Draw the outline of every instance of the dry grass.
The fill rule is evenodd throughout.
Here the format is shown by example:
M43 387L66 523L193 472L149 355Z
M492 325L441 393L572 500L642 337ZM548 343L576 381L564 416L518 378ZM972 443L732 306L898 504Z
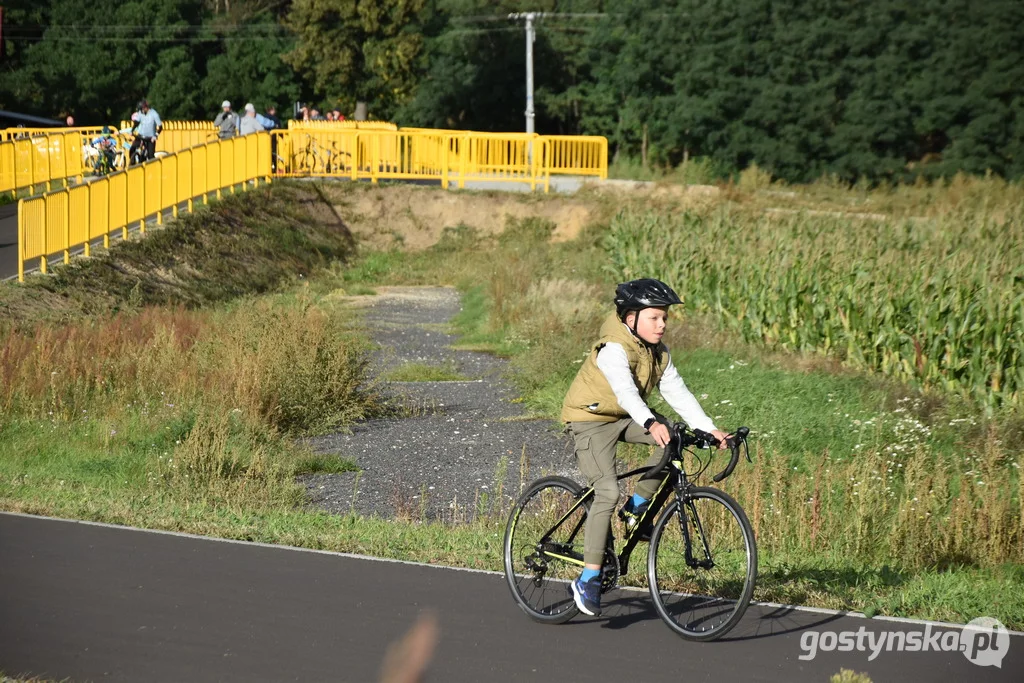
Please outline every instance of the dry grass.
M116 415L133 406L182 411L210 410L239 413L285 432L317 432L336 428L362 416L367 396L361 387L366 363L362 349L337 317L316 306L285 304L271 300L247 300L228 310L189 311L179 308L154 308L59 326L39 324L28 334L0 331L0 410L9 415L68 420L86 413L98 418Z
M1024 452L1011 456L992 430L979 452L963 451L957 459L931 452L927 444L926 428L905 406L892 413L896 421L887 428L903 438L887 442L885 450L867 448L853 456L809 455L798 461L772 445L770 435L758 434L752 448L753 466L741 466L720 486L742 501L767 558L811 554L856 558L860 562L917 570L966 566L997 567L1006 563L1024 563L1024 531L1020 526L1024 485L1019 473L1024 463ZM634 447L623 452L631 466L639 466L648 458L648 448Z

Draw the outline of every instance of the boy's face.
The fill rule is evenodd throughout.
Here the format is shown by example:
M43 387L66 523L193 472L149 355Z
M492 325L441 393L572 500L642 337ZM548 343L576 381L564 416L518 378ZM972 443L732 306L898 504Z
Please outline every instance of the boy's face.
M659 343L664 335L667 324L667 308L652 308L643 309L637 313L629 313L626 317L626 324L632 329L635 318L636 324L636 334L647 343L654 344Z

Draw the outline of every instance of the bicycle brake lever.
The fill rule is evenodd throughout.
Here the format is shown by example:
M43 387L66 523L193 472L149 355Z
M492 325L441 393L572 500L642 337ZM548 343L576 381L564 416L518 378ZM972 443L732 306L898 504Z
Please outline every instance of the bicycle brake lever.
M743 447L745 456L749 463L753 463L749 453L749 446L747 441L750 431L748 427L742 426L736 430L735 437Z

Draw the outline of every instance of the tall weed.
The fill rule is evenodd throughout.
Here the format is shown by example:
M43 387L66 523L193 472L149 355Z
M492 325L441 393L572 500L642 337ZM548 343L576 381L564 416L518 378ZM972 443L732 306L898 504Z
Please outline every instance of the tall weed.
M30 334L0 333L0 411L9 415L69 419L88 414L101 416L117 414L131 407L168 408L186 412L204 408L225 413L235 411L265 421L270 427L286 432L320 432L336 428L363 416L372 401L372 391L364 386L366 365L363 343L346 330L340 317L315 306L287 306L269 300L251 299L226 310L189 311L179 308L154 308L59 326L40 324Z

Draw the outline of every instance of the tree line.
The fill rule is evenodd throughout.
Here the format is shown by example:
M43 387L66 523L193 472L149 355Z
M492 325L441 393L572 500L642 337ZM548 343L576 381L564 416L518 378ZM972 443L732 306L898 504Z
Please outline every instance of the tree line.
M666 167L697 157L708 158L723 175L755 163L782 178L800 182L831 173L845 180L896 181L990 171L1012 179L1024 175L1024 54L1018 38L1024 28L1024 3L1014 0L562 0L96 0L16 0L5 8L0 86L1 108L50 116L72 112L80 123L116 120L144 95L168 118L211 118L222 99L288 108L300 99L351 113L356 101L368 101L372 115L408 126L506 131L524 129L525 43L522 23L506 18L512 12L541 11L534 48L538 132L606 135L615 154Z

